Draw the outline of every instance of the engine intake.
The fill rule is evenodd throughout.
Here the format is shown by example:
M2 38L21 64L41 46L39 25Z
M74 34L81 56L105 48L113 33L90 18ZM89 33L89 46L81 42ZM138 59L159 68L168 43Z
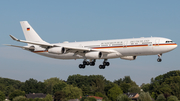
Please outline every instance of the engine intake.
M35 52L35 46L31 46L30 45L29 50L33 52L34 50Z
M138 57L136 56L124 56L119 58L122 58L120 59L130 60L134 60Z
M55 47L48 49L48 52L54 54L62 54L66 53L66 49L63 47Z
M98 59L102 58L103 54L100 52L87 52L89 53L85 53L85 57L89 59Z

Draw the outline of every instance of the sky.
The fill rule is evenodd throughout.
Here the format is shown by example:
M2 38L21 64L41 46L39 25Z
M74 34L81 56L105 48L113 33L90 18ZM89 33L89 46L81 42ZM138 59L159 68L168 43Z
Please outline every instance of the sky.
M0 67L0 77L8 78L18 80L24 82L30 78L35 79L39 81L43 81L52 77L57 77L63 80L67 80L68 76L76 74L87 75L103 75L108 80L113 81L128 76L139 85L143 83L150 83L150 79L173 70L179 70L180 62L179 63L180 52L179 54L180 48L178 47L174 50L168 53L163 54L161 63L157 62L158 55L148 56L139 56L135 61L123 60L119 58L115 59L109 59L110 66L103 70L98 67L104 60L97 60L96 65L91 67L89 66L84 69L79 69L78 65L84 60L64 60L48 58L17 48L5 46L2 44L9 44L25 46L26 44L13 41L9 36L10 34L20 39L25 40L19 21L28 21L29 23L41 37L44 40L50 43L57 43L67 41L71 42L99 40L116 39L147 37L163 37L171 39L178 44L180 43L180 9L180 0L175 0L171 1L167 0L153 0L149 1L145 0L107 0L55 0L51 1L47 0L33 0L29 1L25 0L19 0L13 1L2 0L0 3Z

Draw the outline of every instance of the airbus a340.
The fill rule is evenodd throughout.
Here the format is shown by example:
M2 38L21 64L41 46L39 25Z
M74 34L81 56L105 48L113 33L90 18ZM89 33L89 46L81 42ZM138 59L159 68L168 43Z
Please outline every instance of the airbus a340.
M23 46L9 45L8 46L18 47L32 52L41 55L53 58L60 59L84 59L83 63L79 65L79 68L85 68L85 66L89 66L87 65L93 66L95 65L96 59L104 59L103 63L98 67L101 69L105 69L105 67L110 65L110 63L106 60L114 58L119 58L129 60L135 60L137 56L148 55L158 55L158 57L157 61L160 62L162 61L161 57L163 53L165 53L171 51L177 47L177 44L175 43L171 40L166 38L159 37L155 37L143 38L145 37L139 38L126 39L106 40L96 41L76 42L68 42L51 44L41 39L40 37L30 25L27 21L21 21L20 23L25 36L26 40L20 40L11 35L9 36L14 40L20 42L27 43L27 46Z

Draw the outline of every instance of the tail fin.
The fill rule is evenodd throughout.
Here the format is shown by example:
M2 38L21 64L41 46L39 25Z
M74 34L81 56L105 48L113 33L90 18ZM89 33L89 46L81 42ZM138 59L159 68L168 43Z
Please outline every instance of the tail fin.
M20 23L24 34L26 39L26 41L30 41L39 42L44 42L47 43L40 38L40 37L30 25L27 21L21 21Z

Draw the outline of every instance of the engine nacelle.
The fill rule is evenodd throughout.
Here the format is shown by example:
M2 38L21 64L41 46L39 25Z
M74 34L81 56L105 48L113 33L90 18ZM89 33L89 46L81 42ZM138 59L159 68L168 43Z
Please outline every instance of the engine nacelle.
M85 57L88 59L99 59L103 56L101 52L87 52L89 53L85 53Z
M136 56L124 56L119 58L122 58L120 59L130 60L134 60L138 57Z
M66 49L63 47L55 47L48 49L48 53L57 54L62 54L66 53Z
M33 52L34 50L35 52L35 46L31 46L30 45L29 50Z

